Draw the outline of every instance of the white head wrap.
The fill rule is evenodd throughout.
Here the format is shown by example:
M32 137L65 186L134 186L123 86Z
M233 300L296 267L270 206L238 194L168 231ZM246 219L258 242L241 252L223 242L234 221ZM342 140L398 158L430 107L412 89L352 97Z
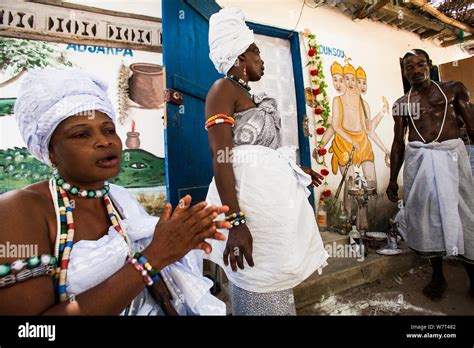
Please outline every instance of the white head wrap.
M107 114L115 124L115 116L113 108L107 94L107 84L93 76L79 69L63 69L46 68L31 70L24 78L15 104L14 113L23 139L31 153L39 160L46 164L51 165L48 148L51 137L57 126L68 117L87 111L99 111Z
M245 22L245 18L243 13L240 9L234 8L221 9L218 13L211 15L209 23L209 37L210 57L216 68L219 73L226 75L235 63L239 55L245 52L254 41L254 36L253 31L248 28Z

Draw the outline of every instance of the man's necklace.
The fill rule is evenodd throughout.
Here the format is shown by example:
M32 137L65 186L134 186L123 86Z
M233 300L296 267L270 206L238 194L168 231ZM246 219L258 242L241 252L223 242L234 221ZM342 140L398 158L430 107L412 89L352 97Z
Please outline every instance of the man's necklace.
M446 119L448 104L448 100L446 95L440 87L435 81L432 81L438 88L445 99L445 109L443 119L440 130L438 135L433 141L433 142L437 142L441 135L443 130L445 121ZM408 106L408 114L415 130L424 143L428 143L427 142L420 133L417 128L415 124L412 116L410 111L411 107L410 98L412 90L412 88L410 88L410 90L408 94L408 102L407 100Z

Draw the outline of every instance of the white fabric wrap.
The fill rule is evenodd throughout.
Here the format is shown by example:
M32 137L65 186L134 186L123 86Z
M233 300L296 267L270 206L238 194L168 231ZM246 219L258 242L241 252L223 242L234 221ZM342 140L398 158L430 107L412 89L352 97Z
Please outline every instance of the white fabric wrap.
M400 232L411 248L421 252L446 252L447 257L461 255L470 260L474 260L474 188L472 174L466 149L461 139L453 139L438 143L431 143L425 144L418 141L408 143L406 147L404 173L404 192L405 206L397 215L396 219L399 223Z
M51 137L55 129L62 121L71 116L81 114L85 117L93 117L93 113L88 111L99 111L109 116L115 124L115 113L107 94L107 84L96 77L81 70L72 68L66 69L45 68L43 69L34 69L27 73L22 82L15 105L14 112L22 137L28 149L34 157L46 164L51 165L48 148Z
M234 8L225 8L210 17L209 24L209 38L210 58L215 66L216 70L220 73L226 75L235 63L239 55L245 52L250 45L254 42L254 36L253 31L248 28L245 22L245 18L243 13L240 9Z
M255 266L251 267L244 261L245 269L234 272L223 264L223 253L226 245L225 241L208 240L213 249L209 259L223 268L230 281L244 290L261 293L285 290L295 287L319 268L324 266L328 255L324 247L315 219L313 210L307 199L309 192L306 187L312 179L295 164L295 146L286 146L275 150L259 145L241 145L233 148L233 167L236 180L236 191L240 207L245 213L246 224L252 234L253 242L253 258ZM209 204L221 205L221 201L213 178L206 200ZM228 236L228 230L222 228L221 232ZM223 213L219 218L225 218Z

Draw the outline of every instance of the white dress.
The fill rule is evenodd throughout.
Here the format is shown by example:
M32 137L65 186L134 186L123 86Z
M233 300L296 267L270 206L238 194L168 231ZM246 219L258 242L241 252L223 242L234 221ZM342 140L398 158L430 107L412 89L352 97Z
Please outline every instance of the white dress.
M253 241L253 259L256 267L250 267L244 260L245 270L238 269L236 273L232 271L230 265L226 267L223 262L223 254L226 245L225 241L208 240L213 249L209 259L224 269L229 280L239 288L252 292L265 293L291 289L303 281L318 269L325 266L328 255L325 249L316 223L313 209L308 201L309 191L306 187L311 184L311 178L296 165L296 146L280 146L280 119L275 100L262 94L253 97L257 107L235 114L235 125L233 129L233 166L236 183L236 190L239 206L245 214L246 223L252 235ZM222 205L214 178L210 185L206 200L209 204ZM228 230L220 230L224 234L228 235ZM224 219L224 213L219 218Z

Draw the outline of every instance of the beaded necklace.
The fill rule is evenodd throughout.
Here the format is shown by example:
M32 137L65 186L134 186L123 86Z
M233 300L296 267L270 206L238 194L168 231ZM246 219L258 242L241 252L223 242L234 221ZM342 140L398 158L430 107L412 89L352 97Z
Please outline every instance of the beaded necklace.
M249 84L242 79L241 79L233 75L228 75L230 76L225 76L225 78L234 83L244 90L251 96L251 92L250 94L251 87L248 85Z
M68 183L58 174L57 170L54 170L53 176L55 180L57 185L62 187L62 189L68 192L72 195L76 195L85 198L99 198L109 192L110 188L109 183L105 181L103 188L99 190L88 190L80 189L77 187Z
M66 290L67 273L70 257L71 250L73 246L73 242L75 229L71 205L68 193L63 189L63 185L57 185L56 187L58 199L58 203L60 219L60 223L58 256L59 264L57 270L59 277L57 285L59 296L59 300L62 302L69 300ZM114 228L124 239L129 247L129 256L131 256L131 244L127 235L120 225L120 218L114 208L108 195L108 189L107 192L102 196L108 212L108 216ZM56 177L52 179L57 183Z

